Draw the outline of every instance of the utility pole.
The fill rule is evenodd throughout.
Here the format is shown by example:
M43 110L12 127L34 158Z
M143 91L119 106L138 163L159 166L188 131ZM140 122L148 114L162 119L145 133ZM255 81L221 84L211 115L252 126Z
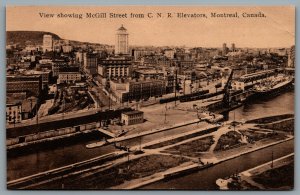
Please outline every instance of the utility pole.
M109 97L109 110L111 110L111 104L110 91L108 89Z
M130 154L129 147L127 148L128 156L127 162L128 162L127 170L129 173L129 163L130 157L129 159Z
M185 94L185 90L186 78L184 78L184 84L183 88L184 86L183 91L184 96Z
M140 151L142 151L142 146L141 148L142 141L142 137L140 135Z
M273 161L274 161L273 150L272 151L272 159L271 168L273 169L274 166Z
M164 123L166 123L167 111L167 103L166 101L165 108L165 116Z
M177 104L176 105L177 101L177 92L176 94L177 88L177 67L176 65L175 74L175 108Z

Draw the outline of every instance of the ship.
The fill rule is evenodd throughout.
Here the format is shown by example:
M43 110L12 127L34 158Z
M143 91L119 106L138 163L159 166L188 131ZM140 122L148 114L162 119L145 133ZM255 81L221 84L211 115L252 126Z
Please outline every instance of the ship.
M252 95L255 97L262 97L262 98L275 96L278 95L283 92L293 88L293 78L283 75L279 75L281 76L274 77L266 80L255 86L253 89L254 94Z

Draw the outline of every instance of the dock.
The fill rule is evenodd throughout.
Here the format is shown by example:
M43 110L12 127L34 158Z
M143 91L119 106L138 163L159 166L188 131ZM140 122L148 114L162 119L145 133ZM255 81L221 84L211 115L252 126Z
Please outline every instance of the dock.
M105 130L101 128L99 128L96 130L112 138L116 137L114 136L116 135L111 132L106 130Z

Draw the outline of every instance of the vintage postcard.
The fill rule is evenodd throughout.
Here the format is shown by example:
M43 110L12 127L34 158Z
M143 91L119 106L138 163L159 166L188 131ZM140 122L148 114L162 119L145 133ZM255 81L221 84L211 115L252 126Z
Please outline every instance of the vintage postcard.
M141 190L292 190L294 186L294 119L295 47L295 6L93 6L6 6L6 79L7 83L6 116L7 188L11 190L26 189L69 190L73 189L116 190L124 189Z

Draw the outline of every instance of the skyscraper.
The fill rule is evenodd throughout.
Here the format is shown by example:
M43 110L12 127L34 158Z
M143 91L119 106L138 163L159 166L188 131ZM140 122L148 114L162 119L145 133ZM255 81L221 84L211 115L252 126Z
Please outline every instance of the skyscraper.
M227 53L227 48L226 43L223 43L222 51L222 55L226 55Z
M120 54L129 54L128 43L128 36L127 29L123 27L123 24L117 31L116 36L115 53L115 54L119 55Z
M46 33L43 37L43 52L50 51L54 50L53 49L53 42L52 35L48 35Z
M233 52L235 52L236 48L235 47L235 43L232 43L231 50Z

